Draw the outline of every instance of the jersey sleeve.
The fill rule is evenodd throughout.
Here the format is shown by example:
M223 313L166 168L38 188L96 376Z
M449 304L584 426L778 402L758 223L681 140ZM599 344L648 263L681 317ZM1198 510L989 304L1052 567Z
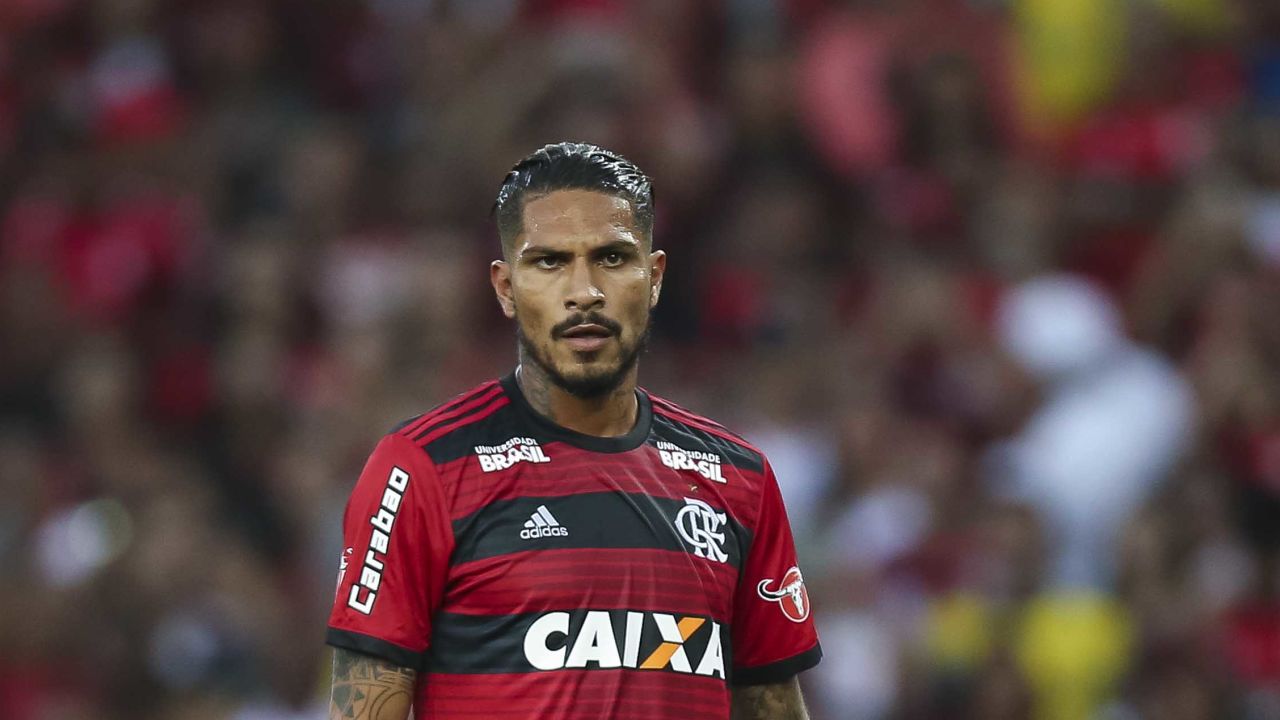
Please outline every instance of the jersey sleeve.
M404 437L394 434L383 437L365 464L347 504L343 522L343 552L335 597L325 639L330 645L381 658L400 666L422 670L431 636L431 618L440 604L454 542L447 508L435 470L423 452Z
M730 679L734 685L753 685L781 682L818 664L822 653L813 620L808 595L798 563L791 530L779 488L771 467L766 462L764 467L765 479L757 522L736 594L732 627L733 669Z

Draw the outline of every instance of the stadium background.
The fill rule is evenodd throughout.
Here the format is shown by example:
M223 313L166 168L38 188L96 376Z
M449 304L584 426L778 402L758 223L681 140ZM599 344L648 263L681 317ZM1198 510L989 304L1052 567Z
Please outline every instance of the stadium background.
M657 180L658 241L672 267L641 376L646 386L740 430L768 450L781 476L823 634L826 662L803 679L817 719L1201 720L1280 718L1280 4L1265 0L700 0L4 0L0 5L0 710L6 720L157 718L261 720L322 717L327 663L321 631L337 568L340 508L368 450L390 425L510 366L515 344L490 295L485 266L498 247L486 214L505 169L537 145L560 139L587 139L627 153Z

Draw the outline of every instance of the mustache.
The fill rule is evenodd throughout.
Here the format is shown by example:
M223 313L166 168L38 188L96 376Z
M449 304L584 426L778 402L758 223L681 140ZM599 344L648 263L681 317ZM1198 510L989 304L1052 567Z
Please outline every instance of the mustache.
M552 336L558 338L570 329L576 326L586 324L594 324L605 328L613 335L621 335L622 327L618 322L592 311L591 313L578 313L555 325L551 330Z

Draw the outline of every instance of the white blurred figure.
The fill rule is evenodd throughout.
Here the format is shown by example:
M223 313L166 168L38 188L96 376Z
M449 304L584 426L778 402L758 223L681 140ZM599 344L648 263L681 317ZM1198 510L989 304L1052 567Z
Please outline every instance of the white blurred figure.
M827 711L824 717L843 718L850 720L880 720L891 716L898 693L900 653L900 641L871 608L850 608L829 611L818 617L819 628L824 644L825 661L815 669L815 701Z
M1016 436L992 449L1000 471L998 491L1036 506L1047 524L1051 550L1049 584L1060 589L1106 589L1113 577L1113 550L1121 525L1145 500L1181 456L1192 429L1193 395L1189 385L1165 358L1126 339L1115 306L1103 292L1085 279L1067 276L1049 276L1031 280L1005 294L998 311L997 331L1004 348L1044 385L1045 401Z
M814 532L815 519L819 516L823 500L828 494L837 463L835 446L821 431L791 425L773 424L760 424L751 428L747 435L768 457L776 475L792 529L798 543L810 542Z

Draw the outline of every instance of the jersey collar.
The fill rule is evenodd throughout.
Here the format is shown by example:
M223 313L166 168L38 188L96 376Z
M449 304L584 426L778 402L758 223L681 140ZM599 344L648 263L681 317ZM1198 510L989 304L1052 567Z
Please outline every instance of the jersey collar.
M531 406L518 385L513 371L499 381L514 406L534 424L542 434L552 440L563 442L589 451L603 453L618 453L633 450L641 446L649 436L652 424L652 407L647 393L640 388L636 389L638 410L636 423L626 435L612 437L603 437L586 434L558 425Z

